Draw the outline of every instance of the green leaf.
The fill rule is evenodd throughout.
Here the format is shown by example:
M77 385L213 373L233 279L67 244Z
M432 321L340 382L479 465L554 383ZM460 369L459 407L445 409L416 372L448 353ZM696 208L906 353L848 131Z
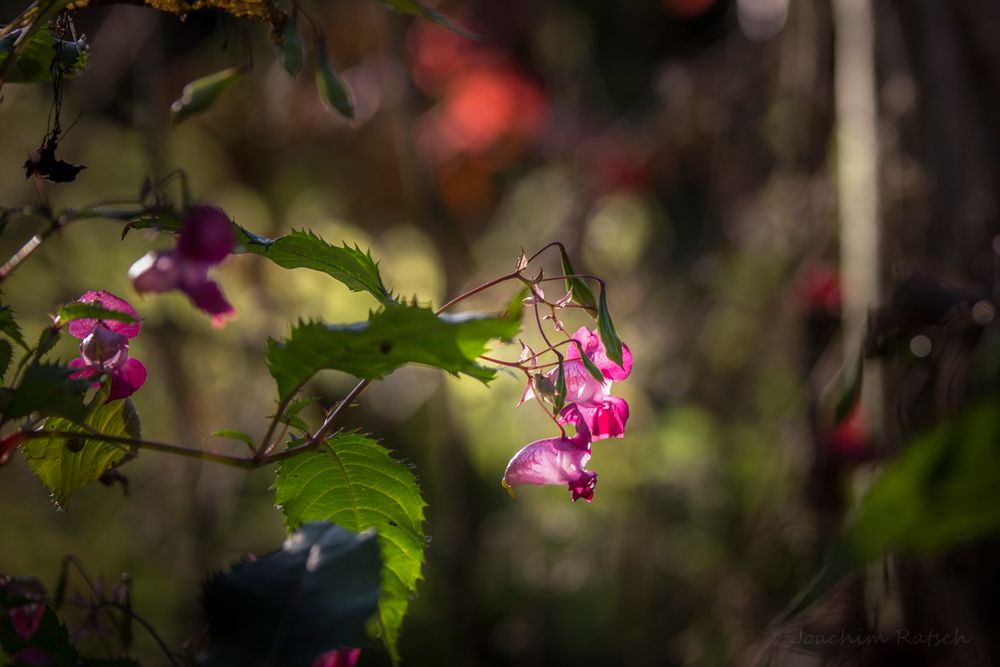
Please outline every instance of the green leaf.
M13 310L10 307L4 306L0 308L0 332L12 340L25 350L30 349L23 339L20 328L15 319Z
M184 86L181 97L173 102L171 109L173 122L178 123L189 117L207 110L224 90L231 86L246 70L242 67L232 67L192 81Z
M501 315L503 318L518 321L522 319L524 311L524 301L531 293L528 286L522 286L510 300Z
M121 238L123 240L131 230L152 229L178 234L182 227L182 220L176 215L172 213L166 213L158 216L143 215L139 217L130 216L127 223L122 227Z
M424 503L415 476L410 468L392 459L388 450L375 441L361 434L349 433L331 437L318 452L297 457L282 464L275 481L276 501L282 508L289 529L312 520L329 520L354 530L377 529L383 562L381 577L382 596L379 605L379 625L388 648L395 661L398 633L410 599L420 578L424 555L425 539L422 525Z
M3 379L9 366L13 353L13 349L11 343L5 339L0 339L0 382Z
M604 346L609 359L621 366L623 362L623 354L622 343L616 331L606 304L606 290L602 284L599 301L598 314L598 330L600 338Z
M820 420L824 429L831 431L845 421L859 404L863 382L863 356L859 350L855 359L848 361L831 383L822 393L818 402Z
M129 454L128 446L89 439L85 436L89 431L106 435L138 439L140 435L139 418L131 401L127 399L102 405L94 409L80 425L64 419L48 419L43 430L79 432L80 438L51 437L26 441L22 446L30 467L52 493L53 499L59 507L65 508L70 495L118 464Z
M290 76L294 77L298 75L303 66L304 58L302 44L294 17L290 17L285 23L282 30L279 57L282 65Z
M312 396L306 397L298 398L290 402L284 413L278 416L278 421L300 431L305 432L309 430L308 424L298 414L307 407L319 401L319 397Z
M254 235L239 226L240 245L243 251L265 257L284 268L307 268L325 273L341 282L353 291L367 291L384 305L394 304L395 300L383 284L377 265L369 253L363 252L357 247L332 245L310 231L293 230L290 234L273 240Z
M901 456L886 467L865 498L847 532L847 541L864 559L873 558L886 549L900 549L916 552L932 551L975 538L1000 534L1000 410L995 398L969 410L909 444Z
M317 87L321 97L325 104L342 115L349 119L354 119L354 108L350 92L346 85L333 69L329 61L325 40L321 39L317 47L316 78Z
M210 434L212 437L216 437L239 441L247 444L251 450L255 450L255 444L253 438L249 434L242 431L231 429L222 429L214 431Z
M77 302L61 306L58 312L58 321L60 325L79 319L86 319L91 318L99 320L110 320L128 323L132 323L136 322L136 318L127 313L106 309L92 304Z
M356 534L324 521L304 524L288 538L280 550L234 565L230 571L213 576L204 583L202 602L209 623L206 656L200 663L209 667L239 665L281 665L287 667L310 667L317 655L346 646L358 646L365 635L365 623L376 611L379 594L380 557L375 535L371 532Z
M470 39L479 39L479 36L454 23L450 18L422 4L416 0L381 0L383 5L401 14L408 15L415 15L430 21L444 28Z
M0 67L6 61L15 45L20 40L14 60L8 68L4 80L13 83L47 82L52 80L52 62L58 59L63 69L63 76L72 76L85 69L87 62L87 52L88 46L84 38L75 41L56 38L47 25L40 25L32 34L32 28L22 28L14 30L0 40Z
M475 359L486 350L487 343L493 338L511 338L519 329L519 322L491 316L471 315L458 316L436 315L428 309L413 305L395 305L370 315L368 322L334 326L315 322L301 323L293 328L290 337L282 341L269 340L266 355L269 371L277 382L281 402L295 394L314 374L324 369L339 370L360 378L377 379L408 363L422 364L442 369L453 374L464 374L488 383L496 372L478 365Z
M597 307L597 302L592 290L584 279L573 277L568 277L564 280L567 291L571 291L573 300L578 304L588 308L591 315ZM566 276L572 276L577 274L564 247L560 246L562 272Z
M83 395L92 379L70 379L70 375L78 371L76 369L56 364L41 363L29 365L17 388L6 393L0 400L0 410L5 420L26 416L34 412L46 415L60 416L75 420L84 419L87 409L83 402Z
M563 359L561 357L558 362L558 369L553 400L554 412L558 413L564 407L566 398L567 389L566 385Z

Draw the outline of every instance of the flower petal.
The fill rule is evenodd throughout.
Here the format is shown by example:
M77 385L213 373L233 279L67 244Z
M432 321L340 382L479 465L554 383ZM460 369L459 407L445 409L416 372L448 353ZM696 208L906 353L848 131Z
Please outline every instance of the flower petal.
M14 631L24 640L30 639L36 632L40 624L45 611L45 605L40 602L31 602L26 604L10 609L9 614Z
M223 211L214 207L202 205L195 205L190 207L183 223L178 242L177 249L186 259L216 264L222 261L234 248L236 239L229 219Z
M361 649L359 648L343 648L321 654L315 658L311 667L354 667L358 661Z
M76 302L91 303L111 311L126 313L138 320L133 323L129 323L114 321L104 321L105 326L109 329L128 338L133 338L140 332L141 326L137 312L128 302L104 290L98 291L88 291L78 298ZM92 317L70 321L68 329L71 336L82 339L88 336L97 325L98 321Z
M144 384L147 378L147 371L144 365L134 358L129 358L122 367L111 373L111 382L108 402L130 396Z
M165 252L149 252L138 260L129 268L128 275L135 290L140 294L150 292L164 292L177 288L182 282L182 272L183 268L181 258L175 250Z
M576 406L586 423L591 433L591 437L594 441L609 438L622 438L629 415L629 407L626 401L619 397L607 396L597 407ZM571 406L567 406L560 415L560 421L566 423L567 419L566 414Z
M206 278L202 281L189 285L185 285L181 287L197 308L213 316L213 326L220 327L225 319L235 314L235 309L226 299L219 286L216 282Z
M508 488L521 484L543 485L552 484L566 484L571 492L574 501L582 497L588 501L592 500L597 474L584 468L590 457L589 447L581 447L571 440L564 438L549 438L530 443L515 454L508 464L502 480Z

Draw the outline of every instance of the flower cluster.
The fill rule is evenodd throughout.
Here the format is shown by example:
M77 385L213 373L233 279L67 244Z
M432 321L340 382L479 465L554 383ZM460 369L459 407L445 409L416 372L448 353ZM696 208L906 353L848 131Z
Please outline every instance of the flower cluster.
M628 347L623 345L621 366L611 360L597 332L583 327L574 334L562 365L567 402L558 415L559 424L575 428L575 434L535 441L522 448L509 462L502 481L508 489L519 484L566 484L574 501L581 498L591 502L598 475L585 467L591 456L591 443L596 440L622 437L630 413L626 400L610 394L613 382L627 379L632 367L632 356ZM558 381L558 369L552 369L541 378L553 386ZM603 375L603 382L596 379L587 368L584 358ZM524 398L531 398L535 392L529 384Z
M147 374L145 366L136 359L129 356L129 340L139 334L141 328L136 311L128 302L106 291L87 291L76 301L132 316L136 321L132 323L90 318L78 319L69 323L69 334L81 341L79 348L79 357L69 362L70 367L81 369L71 377L86 378L106 374L111 377L108 401L129 397L146 382ZM100 386L98 381L93 386Z

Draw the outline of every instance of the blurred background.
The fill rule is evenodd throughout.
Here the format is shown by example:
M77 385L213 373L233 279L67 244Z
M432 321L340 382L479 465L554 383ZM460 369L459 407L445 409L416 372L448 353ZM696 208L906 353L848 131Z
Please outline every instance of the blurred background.
M601 475L593 504L571 503L562 487L522 487L512 500L499 484L507 459L527 442L554 435L551 421L530 405L515 411L523 380L503 374L489 387L423 369L404 369L372 387L348 417L416 465L427 500L428 561L400 641L409 665L998 664L996 544L987 541L905 564L891 577L879 565L834 592L809 623L830 632L848 628L960 629L975 640L960 646L796 646L772 621L811 577L847 509L880 463L918 433L995 387L999 355L994 320L1000 144L1000 5L989 0L924 1L790 0L458 1L437 7L482 38L474 41L366 0L340 0L303 6L326 31L330 57L354 93L358 121L348 124L320 104L309 72L293 81L276 61L267 27L209 11L179 17L136 6L93 7L73 14L91 46L89 69L65 85L60 158L87 165L76 181L47 191L55 208L137 197L144 176L183 169L195 199L221 206L243 226L271 237L297 227L372 249L389 288L434 304L509 270L519 253L561 239L581 268L605 277L616 325L636 357L635 371L619 388L633 410L626 438L596 443L590 467ZM374 303L316 272L282 270L253 256L232 256L215 272L239 315L218 331L179 294L135 296L125 274L135 258L172 242L98 220L71 225L6 281L4 297L33 337L56 307L91 289L107 289L133 302L145 325L130 351L149 368L150 381L134 396L146 438L237 453L242 445L204 435L228 427L260 435L274 406L275 388L263 364L263 346L300 316L337 322L363 320ZM199 637L198 592L204 574L279 544L284 532L269 489L274 471L242 472L146 452L125 468L131 493L92 484L58 512L19 456L0 473L0 571L54 580L67 552L110 581L131 573L134 605L175 646ZM46 132L51 87L7 85L0 106L0 203L14 206L38 201L21 165ZM169 128L169 106L189 80L248 61L254 68L203 115ZM865 398L849 418L828 429L818 417L823 391L863 348L868 356ZM330 373L313 383L328 405L349 390L351 379ZM0 242L5 258L35 230L17 222ZM498 289L468 302L471 309L499 309L511 294ZM158 649L140 632L136 651L155 665ZM389 664L374 643L363 651L361 665ZM2 0L5 21L23 7Z

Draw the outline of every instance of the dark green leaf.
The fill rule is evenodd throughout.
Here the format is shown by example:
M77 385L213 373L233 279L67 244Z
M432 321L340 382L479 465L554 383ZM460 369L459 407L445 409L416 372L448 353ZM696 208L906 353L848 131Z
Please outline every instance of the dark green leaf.
M3 379L9 366L13 353L13 348L9 341L0 338L0 382Z
M209 643L202 664L212 667L238 665L249 667L310 667L319 654L346 646L357 646L364 637L365 623L374 614L378 603L380 559L374 532L356 534L324 521L304 524L288 538L280 550L237 564L227 573L215 575L204 583L202 603L209 622Z
M58 59L63 69L63 76L73 76L86 68L88 45L83 37L76 41L57 39L46 25L41 25L31 34L32 28L23 28L17 29L0 39L0 67L6 61L15 45L20 39L14 61L8 66L4 80L13 83L47 82L52 80L52 62Z
M189 83L183 88L181 97L171 104L172 119L174 123L178 123L189 117L207 110L224 90L231 86L245 71L243 67L232 67L195 80Z
M576 346L579 352L579 359L583 364L586 369L594 379L603 384L606 380L606 379L600 369L594 363L583 351L579 343L573 342L572 344Z
M83 419L86 414L87 409L83 402L83 395L92 380L88 379L70 379L70 375L76 372L76 369L54 364L31 364L27 369L19 385L0 400L0 411L5 419L13 419L37 412L44 415L54 415L76 420Z
M381 0L382 4L401 14L408 15L415 15L430 21L444 28L470 39L479 39L479 36L466 30L455 23L448 17L424 5L416 0Z
M383 284L376 264L371 255L355 247L332 245L311 232L294 230L290 234L273 240L254 235L239 226L240 245L243 251L265 257L285 268L307 268L325 273L341 282L353 291L368 291L385 306L396 302Z
M593 315L597 307L597 302L593 293L586 280L575 277L568 277L564 280L567 291L571 291L573 300L578 304L584 306L589 309L590 314ZM562 272L566 276L576 276L576 272L564 247L560 246Z
M304 60L302 44L294 18L290 17L285 23L282 30L279 58L283 66L290 76L295 77L302 69Z
M503 311L501 316L507 319L518 321L522 319L524 311L524 300L531 294L530 289L526 286L522 286L511 299Z
M292 329L291 337L283 341L269 340L267 348L267 362L270 373L277 381L280 401L295 394L317 371L328 369L343 371L360 378L378 379L407 363L422 364L443 369L453 374L463 373L487 383L495 375L494 371L478 365L475 361L492 338L511 338L519 330L520 322L490 316L472 315L456 316L436 315L428 309L409 305L394 305L370 315L369 321L350 325L331 326L320 323L301 323Z
M171 214L165 214L158 216L154 216L144 215L137 218L133 217L122 227L121 238L124 239L130 230L152 229L169 232L175 234L179 233L182 226L182 221L178 216Z
M22 336L20 328L15 319L13 311L7 305L0 308L0 332L12 340L25 350L29 349Z
M350 92L345 84L333 69L329 61L325 40L320 40L317 48L316 77L317 87L321 97L325 104L350 120L354 118L354 108Z
M600 338L605 348L606 353L609 359L621 366L623 362L623 354L622 343L616 331L606 304L606 290L602 284L599 301L598 316L598 330Z
M558 369L553 400L554 410L557 414L564 407L566 398L567 389L566 385L563 359L561 357L558 362Z
M58 312L58 323L62 325L74 320L91 318L99 320L110 320L128 323L132 323L136 322L136 318L127 313L107 309L87 303L75 302L61 306Z
M354 530L377 529L383 562L381 577L382 596L379 605L379 624L388 649L395 660L398 632L410 599L420 578L424 555L423 509L425 505L412 470L391 458L388 450L373 440L360 434L340 434L328 440L318 452L297 457L282 464L275 481L276 501L282 508L290 529L310 520L329 520Z
M51 437L26 441L22 447L31 468L51 492L56 505L64 508L70 495L90 482L98 479L103 473L123 460L129 453L128 446L103 442L85 437L88 432L135 439L140 437L139 419L131 401L126 399L102 405L94 409L85 419L82 426L63 419L49 419L45 425L44 430L79 432L80 438Z

